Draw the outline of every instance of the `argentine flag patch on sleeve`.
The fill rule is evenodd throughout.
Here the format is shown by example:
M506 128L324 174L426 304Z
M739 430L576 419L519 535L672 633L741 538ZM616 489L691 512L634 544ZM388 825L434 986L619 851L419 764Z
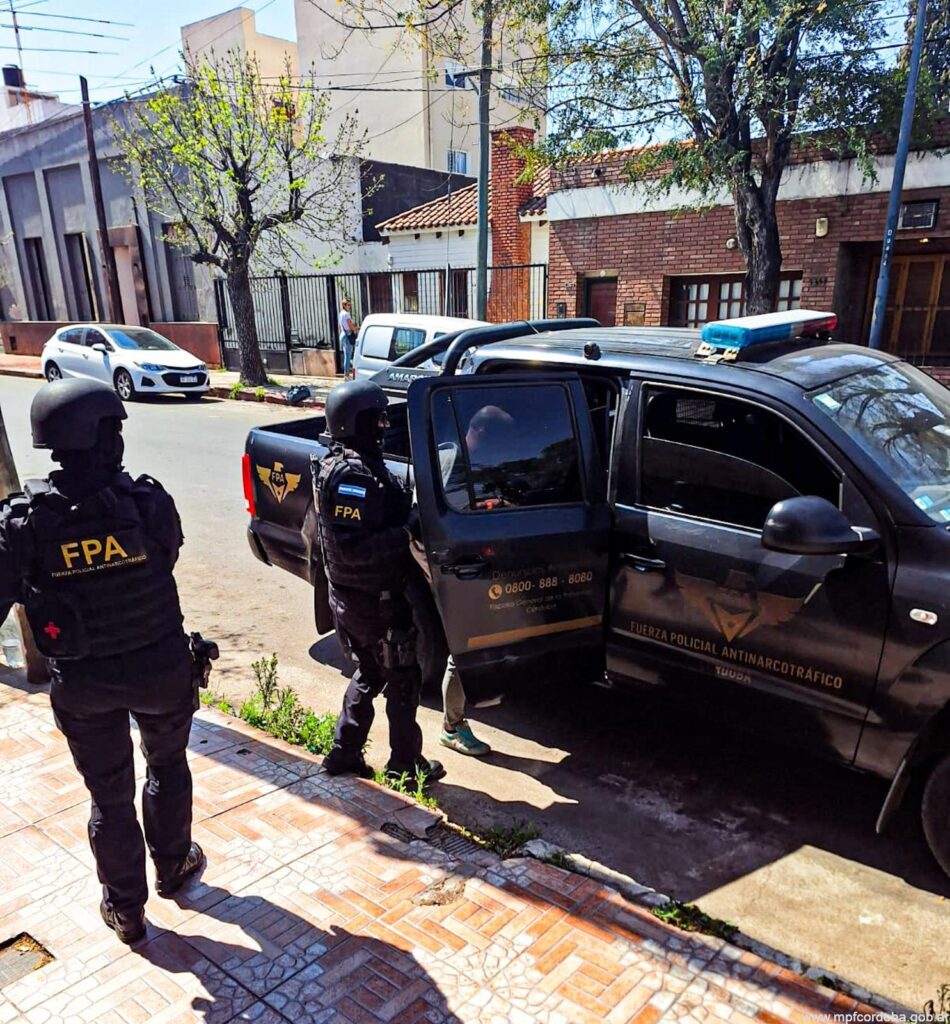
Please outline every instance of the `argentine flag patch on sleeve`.
M365 487L347 484L341 484L338 488L338 494L348 496L359 498L365 498L367 491Z

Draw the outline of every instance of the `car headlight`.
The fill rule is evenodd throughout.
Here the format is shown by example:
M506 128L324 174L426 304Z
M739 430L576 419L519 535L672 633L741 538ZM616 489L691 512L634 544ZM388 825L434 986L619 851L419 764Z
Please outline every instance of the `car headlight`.
M158 364L147 362L141 362L135 361L135 365L140 368L150 372L160 372L164 370L164 367Z

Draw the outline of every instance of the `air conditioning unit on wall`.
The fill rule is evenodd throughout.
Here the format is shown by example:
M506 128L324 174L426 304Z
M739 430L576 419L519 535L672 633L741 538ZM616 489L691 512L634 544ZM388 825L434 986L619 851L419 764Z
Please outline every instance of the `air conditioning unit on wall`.
M918 231L930 230L935 226L937 217L938 200L926 200L901 203L898 227L903 230Z

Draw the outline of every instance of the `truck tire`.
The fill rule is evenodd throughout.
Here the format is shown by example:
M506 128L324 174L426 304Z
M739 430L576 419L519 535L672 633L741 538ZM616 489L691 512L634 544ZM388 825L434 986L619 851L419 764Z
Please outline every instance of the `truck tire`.
M921 812L924 832L929 846L936 860L946 874L950 877L950 752L935 764L926 783L922 799Z

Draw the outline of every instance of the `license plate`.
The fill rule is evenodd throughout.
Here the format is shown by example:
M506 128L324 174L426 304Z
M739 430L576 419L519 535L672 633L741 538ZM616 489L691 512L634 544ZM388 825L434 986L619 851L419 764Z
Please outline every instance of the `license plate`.
M197 375L183 375L181 378L181 384L193 384L198 382L198 378Z

